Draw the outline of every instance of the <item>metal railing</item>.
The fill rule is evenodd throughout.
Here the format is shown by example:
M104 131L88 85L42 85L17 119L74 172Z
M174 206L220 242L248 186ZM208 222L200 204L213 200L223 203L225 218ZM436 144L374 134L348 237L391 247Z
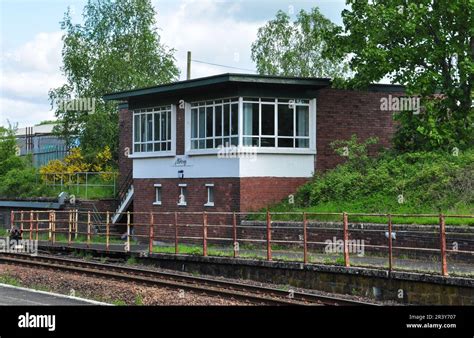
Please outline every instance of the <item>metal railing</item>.
M70 193L74 193L78 197L84 197L86 200L90 195L94 193L100 197L116 197L117 193L117 180L118 172L83 172L67 173L61 172L63 173L42 173L37 175L37 180L40 180L48 185Z
M125 231L123 235L112 232L111 212L101 212L105 221L105 233L94 233L93 228L94 221L91 212L81 212L77 210L57 211L11 211L11 225L19 227L29 238L37 240L41 237L53 244L59 240L65 242L70 246L76 243L82 243L89 247L94 243L109 251L115 243L113 250L132 251L134 247L149 254L162 252L180 254L186 244L184 254L200 254L204 256L219 256L226 255L234 258L245 257L245 251L253 253L252 259L282 260L312 264L316 255L327 255L328 240L323 238L334 235L332 239L341 245L339 264L347 268L354 266L368 266L360 262L360 255L355 255L351 249L352 242L358 238L366 239L370 244L362 243L364 248L383 261L382 267L390 272L404 269L396 266L395 259L404 260L394 257L402 252L420 253L439 258L439 273L443 276L448 276L448 258L454 255L467 255L469 264L474 264L474 229L463 227L451 226L447 232L446 220L461 219L472 223L474 215L396 214L335 213L229 212L124 212L126 223L119 224ZM392 219L413 218L437 219L437 224L425 225L394 223ZM377 217L386 221L372 224L374 228L368 228L367 223L349 223L350 219L358 217ZM417 245L402 245L400 236L404 234L412 236ZM462 242L465 247L447 248L447 235L452 243ZM245 242L261 247L244 249ZM333 218L334 222L320 221L325 217ZM417 259L419 265L426 260ZM278 221L283 215L287 220ZM321 250L321 246L326 246L325 252ZM210 242L217 246L212 248Z

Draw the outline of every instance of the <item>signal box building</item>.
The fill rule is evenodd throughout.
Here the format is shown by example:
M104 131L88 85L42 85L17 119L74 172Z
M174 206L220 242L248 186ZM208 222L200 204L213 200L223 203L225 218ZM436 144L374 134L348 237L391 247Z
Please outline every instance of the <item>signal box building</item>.
M365 91L344 90L332 88L330 79L280 77L238 74L224 74L104 95L104 99L119 101L120 131L120 205L118 211L150 212L197 211L221 212L258 210L286 198L311 178L316 171L323 171L334 167L343 160L336 155L330 145L334 140L349 139L354 133L362 140L372 136L378 137L380 146L388 148L395 128L391 111L381 111L381 98L403 95L403 87L392 85L372 85ZM120 218L118 212L114 217L114 222Z

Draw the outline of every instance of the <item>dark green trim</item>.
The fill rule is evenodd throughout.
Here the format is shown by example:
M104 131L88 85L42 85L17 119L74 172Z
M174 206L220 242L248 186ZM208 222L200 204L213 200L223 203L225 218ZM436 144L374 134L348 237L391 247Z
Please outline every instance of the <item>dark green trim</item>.
M316 91L322 88L331 86L331 80L327 78L309 78L293 77L269 76L250 74L244 74L226 73L212 76L176 82L150 87L131 90L107 94L103 96L104 101L119 100L128 100L135 98L146 96L154 96L158 95L163 98L166 97L170 100L175 100L176 97L193 96L198 92L198 96L204 94L206 88L212 87L214 92L230 87L238 88L240 92L245 91L250 93L257 88L263 91L270 88L276 91L284 92L292 88L306 89L307 93ZM400 85L384 84L371 84L365 91L386 92L405 92L405 87ZM212 95L217 98L219 95Z
M323 87L331 85L330 79L318 78L305 78L289 77L269 76L242 74L235 74L227 73L213 76L183 81L151 87L113 93L107 94L102 97L105 101L129 99L131 97L143 96L145 95L170 93L184 90L195 89L202 87L230 83L254 84L277 85L285 85L308 86Z

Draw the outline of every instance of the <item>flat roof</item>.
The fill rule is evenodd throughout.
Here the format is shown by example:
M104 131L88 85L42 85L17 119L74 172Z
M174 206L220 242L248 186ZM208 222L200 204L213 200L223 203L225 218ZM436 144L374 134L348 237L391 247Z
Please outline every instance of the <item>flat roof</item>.
M306 88L313 87L316 89L331 86L332 81L328 78L297 77L273 76L251 74L231 73L227 73L217 75L175 82L166 84L105 94L102 98L107 101L116 100L127 100L130 98L156 94L163 95L176 93L180 91L198 89L203 87L226 84L269 85L273 85L282 86L287 85L295 87L301 86ZM404 91L404 86L388 84L373 84L369 86L370 90L387 91Z
M181 90L189 89L193 89L206 86L228 83L270 84L279 85L294 85L317 86L319 87L330 86L331 80L327 78L309 78L293 77L271 76L267 76L252 74L226 73L217 75L181 81L155 86L130 90L106 94L102 97L107 101L114 100L121 100L144 95L170 93Z
M23 201L17 201L13 200L9 201L5 200L1 200L0 203L0 207L17 208L25 208L33 210L34 209L59 209L61 208L61 204L53 202L45 202Z

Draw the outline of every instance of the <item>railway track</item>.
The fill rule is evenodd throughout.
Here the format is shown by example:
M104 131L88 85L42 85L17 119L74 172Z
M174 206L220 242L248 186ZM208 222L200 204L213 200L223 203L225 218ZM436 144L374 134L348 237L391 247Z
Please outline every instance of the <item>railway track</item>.
M204 277L193 276L176 273L152 270L115 264L109 264L59 257L40 255L34 256L22 254L2 253L0 257L0 263L14 265L19 265L65 271L89 276L93 276L155 286L159 286L204 293L221 297L231 298L249 301L253 303L269 305L330 305L335 306L346 305L376 305L371 303L343 298L335 296L324 296L290 290L284 290L242 283Z

